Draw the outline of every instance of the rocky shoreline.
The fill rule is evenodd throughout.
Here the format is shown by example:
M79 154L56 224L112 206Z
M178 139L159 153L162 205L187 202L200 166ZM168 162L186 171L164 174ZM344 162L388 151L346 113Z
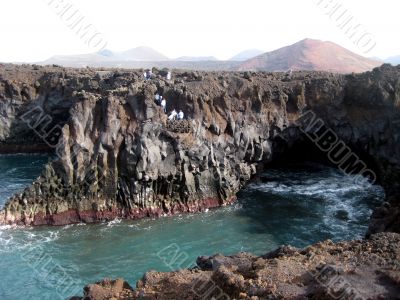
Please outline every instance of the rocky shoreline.
M231 203L239 190L270 163L285 156L290 152L322 154L350 175L367 174L384 187L387 201L372 214L368 236L380 232L400 232L400 68L387 65L362 74L341 75L322 72L267 73L235 72L195 72L175 71L173 81L166 81L162 71L155 70L153 79L145 80L141 70L72 69L59 67L0 64L0 153L24 150L51 151L57 158L52 162L48 163L40 176L22 192L10 198L0 213L0 224L39 225L61 225L82 222L101 222L117 217L132 219L199 211ZM182 109L189 118L183 123L171 124L154 99L156 92L167 98L167 110ZM340 149L332 154L332 148Z
M108 299L244 299L252 300L263 299L397 299L400 294L400 235L393 233L380 233L373 236L369 239L335 243L329 240L301 249L285 246L262 256L257 256L247 253L241 253L231 256L226 256L219 254L209 257L198 257L196 266L191 269L185 269L173 272L163 272L149 271L144 275L142 280L138 281L135 289L121 279L113 280L107 279L84 287L84 297L74 297L70 300L87 299L103 300ZM179 253L175 253L172 248L167 250L162 258L168 263L173 263Z
M231 199L227 199L222 205L219 199L202 199L194 203L179 204L175 204L167 208L153 207L130 209L131 210L117 209L113 209L104 211L90 210L83 211L75 210L69 210L48 215L42 213L38 213L33 220L28 220L29 224L34 226L45 225L61 226L65 225L83 223L94 223L111 221L115 219L127 219L134 220L144 218L156 218L175 215L185 213L190 213L203 212L209 209L220 207L223 205L229 205L236 200L236 197L232 197ZM12 223L22 225L17 221L11 220Z

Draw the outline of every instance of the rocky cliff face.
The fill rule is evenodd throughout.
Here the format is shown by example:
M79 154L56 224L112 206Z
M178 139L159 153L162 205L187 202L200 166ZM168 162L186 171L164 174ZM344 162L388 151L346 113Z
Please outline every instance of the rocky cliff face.
M365 164L365 168L357 170L360 165L358 161L342 162L349 172L370 175L372 171L387 190L388 203L373 215L371 231L399 230L398 215L399 143L400 68L385 65L371 72L357 75L340 75L318 72L297 72L293 74L177 72L170 83L159 74L152 80L145 81L140 71L74 69L2 65L1 70L1 140L0 149L4 152L26 147L30 150L41 147L54 151L57 158L47 165L41 176L29 187L9 200L0 215L1 222L31 225L52 224L57 225L81 222L94 222L118 217L135 218L173 214L179 212L192 212L227 204L233 201L237 192L269 162L287 150L312 139L319 141L322 151L333 145L331 137L321 134L330 128ZM169 123L161 108L154 103L154 96L157 92L167 98L167 110L182 109L189 119L183 122ZM318 128L318 117L324 126Z
M41 137L47 132L56 125L63 125L69 118L69 110L74 102L76 97L73 96L75 89L83 89L84 83L73 85L72 81L79 82L83 75L78 72L72 72L68 75L59 68L53 68L49 67L45 68L27 65L6 65L0 64L0 153L32 152L51 151L49 144L53 145L57 143L57 139L52 139L52 134L46 139ZM35 124L34 122L42 120L41 124ZM31 129L36 128L37 134ZM75 79L67 78L72 75ZM32 118L31 122L28 118Z

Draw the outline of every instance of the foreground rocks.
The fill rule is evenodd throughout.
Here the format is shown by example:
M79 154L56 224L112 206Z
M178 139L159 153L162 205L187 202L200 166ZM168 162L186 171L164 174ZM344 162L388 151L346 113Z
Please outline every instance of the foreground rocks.
M98 222L118 217L132 219L199 211L228 204L235 200L236 193L254 176L263 170L267 163L302 144L308 147L305 152L318 150L304 133L304 128L299 124L305 112L311 112L363 161L343 161L344 167L350 174L362 173L360 166L375 172L387 192L387 203L373 215L370 233L382 231L400 231L398 220L400 135L400 68L386 65L367 73L355 75L341 75L318 72L296 72L292 75L281 73L235 73L175 72L173 81L166 81L161 72L156 71L153 80L144 81L142 71L122 70L71 69L55 67L0 65L0 107L3 112L0 119L0 152L33 151L51 151L56 154L56 159L45 167L41 176L21 193L11 197L0 214L0 223L30 225L59 225L82 222ZM159 106L154 103L154 96L157 92L167 98L167 110L182 109L190 119L181 124L170 124ZM317 131L315 123L311 122L309 131Z
M400 292L400 235L393 233L382 233L371 236L369 240L334 243L330 241L321 242L303 249L298 249L286 246L280 248L263 256L256 256L245 253L229 256L217 255L210 257L199 257L195 268L166 273L153 271L147 272L134 289L126 282L121 279L115 280L105 280L85 287L83 298L76 297L75 299L105 300L110 299L213 299L278 299L398 299ZM164 258L172 262L177 254L172 252Z

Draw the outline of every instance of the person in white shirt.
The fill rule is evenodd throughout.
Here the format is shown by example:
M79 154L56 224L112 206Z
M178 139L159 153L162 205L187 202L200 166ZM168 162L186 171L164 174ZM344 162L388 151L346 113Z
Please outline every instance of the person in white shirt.
M155 96L155 100L156 104L158 104L159 106L160 102L160 95L157 93Z
M165 114L166 112L166 100L164 97L161 101L161 106L163 109Z
M177 113L175 109L171 112L171 113L168 118L170 121L175 120L175 119L177 115Z
M167 73L166 79L168 80L171 80L172 75L170 71Z
M180 110L178 114L178 120L183 120L184 118L184 114L182 110Z

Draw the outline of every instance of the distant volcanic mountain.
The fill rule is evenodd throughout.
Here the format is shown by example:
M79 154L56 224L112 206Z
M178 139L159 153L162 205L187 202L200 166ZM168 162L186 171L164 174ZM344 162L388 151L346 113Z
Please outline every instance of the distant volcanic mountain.
M216 57L212 56L182 56L175 59L173 60L178 61L198 62L201 61L217 61L218 59Z
M44 64L56 64L66 66L76 67L83 66L101 66L106 63L111 64L114 62L122 63L127 61L132 62L140 62L161 61L165 61L170 59L158 51L157 51L149 47L142 46L119 52L114 52L110 50L105 49L96 53L83 54L73 55L60 55L54 56L41 63Z
M132 49L121 52L117 52L114 57L115 60L122 61L162 61L169 60L169 58L161 53L149 47L141 46L142 47L137 47Z
M218 60L212 56L195 57L193 56L183 56L175 59L171 59L159 52L149 47L137 47L126 51L116 52L106 49L95 53L76 55L62 55L54 56L47 60L38 64L54 64L71 67L83 67L87 66L96 67L146 68L169 68L199 70L211 70L218 71L222 70L233 71L237 70L242 71L286 71L290 69L295 70L313 70L328 71L340 73L362 72L370 70L384 63L383 62L370 58L363 57L352 52L334 43L310 39L305 39L295 44L262 54L260 50L246 50L236 55L229 60L225 61ZM393 57L392 62L396 61Z
M256 49L250 49L241 52L229 59L231 61L245 61L249 59L253 58L264 53L264 51Z
M286 71L290 69L295 70L315 70L328 71L340 73L362 72L370 70L382 64L382 62L376 61L356 54L334 43L327 41L323 41L311 39L305 39L292 45L288 46L266 53L245 61L238 68L238 70L271 71Z

